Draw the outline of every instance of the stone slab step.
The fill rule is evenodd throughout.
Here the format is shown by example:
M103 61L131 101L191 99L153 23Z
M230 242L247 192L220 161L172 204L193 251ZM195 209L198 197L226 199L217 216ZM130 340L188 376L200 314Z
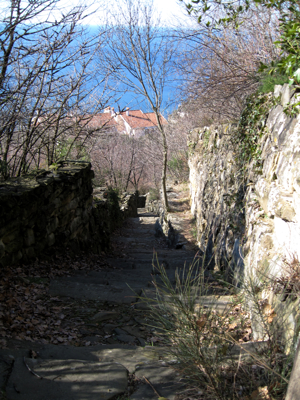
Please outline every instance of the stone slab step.
M207 296L200 296L196 301L196 309L203 307L208 309L217 311L217 312L221 313L227 310L233 305L235 300L236 300L235 296L221 296L209 295Z
M115 263L120 263L120 265L125 262L147 263L152 264L152 262L157 262L161 263L167 261L171 266L171 264L177 267L180 265L182 268L185 264L189 265L196 262L201 265L201 261L197 260L194 260L194 256L189 253L182 250L165 251L161 251L158 255L153 253L153 247L150 251L145 248L143 252L139 247L138 251L132 251L128 254L126 258L108 259L108 263L115 266Z
M121 244L133 245L134 244L138 246L152 245L153 247L153 239L149 236L147 239L145 236L141 235L135 235L137 236L124 237L126 236L121 236L114 239L114 243Z
M136 225L138 226L143 225L149 225L150 230L151 228L154 229L154 225L156 221L158 218L157 216L142 214L137 217L129 218L127 220L130 225L131 223L131 226Z
M159 347L147 346L143 347L132 345L120 344L87 346L83 347L79 347L68 345L59 345L25 342L22 344L19 340L17 348L13 349L0 349L0 357L7 366L10 361L19 358L28 357L29 353L29 348L38 354L38 359L80 360L84 361L112 363L118 363L122 365L132 374L135 370L137 365L147 364L157 362L164 357L165 351L164 347Z
M136 297L133 291L129 287L103 285L97 284L87 284L79 282L67 281L64 279L60 280L55 280L51 281L49 287L49 291L50 295L55 296L68 297L76 299L81 299L94 300L102 302L108 302L112 304L130 304L136 301ZM139 295L142 291L135 287L135 292Z
M133 236L150 237L153 241L153 239L155 232L154 228L148 228L147 226L143 226L143 225L138 228L132 227L134 228L122 228L121 234L125 236Z
M103 363L95 361L70 360L34 359L19 358L15 360L12 373L9 379L6 389L7 397L11 400L108 400L112 399L119 395L123 394L127 388L128 380L128 372L126 368L120 364L116 363ZM35 376L30 370L37 374Z
M207 296L201 296L197 297L194 301L195 307L195 311L200 309L215 310L217 313L222 314L228 310L229 310L235 300L234 296L223 296L209 295ZM154 288L151 287L143 289L141 298L139 298L136 304L136 308L140 310L149 310L151 309L150 305L155 306L157 305L155 301L157 298L157 294ZM167 303L172 307L171 297L166 294L166 295L160 297L165 298ZM146 300L149 299L149 301Z
M88 284L106 286L115 286L118 288L128 288L128 284L131 284L135 286L142 286L147 285L147 283L151 278L151 273L152 269L149 267L142 270L125 270L115 271L103 273L99 272L89 273L85 275L76 275L66 278L56 278L56 280L51 282L60 282L65 285L71 283Z

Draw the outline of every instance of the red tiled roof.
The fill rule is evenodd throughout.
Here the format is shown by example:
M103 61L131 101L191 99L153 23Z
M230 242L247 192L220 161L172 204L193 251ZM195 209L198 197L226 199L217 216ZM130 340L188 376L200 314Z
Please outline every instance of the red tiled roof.
M88 128L99 128L103 126L108 127L116 127L118 126L118 122L112 117L110 113L102 113L98 114L91 116L90 121L88 117L86 123Z
M157 122L155 113L144 113L140 110L130 110L128 116L126 111L114 114L113 117L110 112L101 113L94 115L85 115L81 117L79 121L81 125L91 129L99 129L103 127L114 128L121 132L125 131L124 120L130 127L130 129L137 129L150 128L157 127ZM161 120L163 124L167 124L166 119L161 115ZM74 116L69 119L73 120Z
M147 117L148 118L157 126L157 121L155 113L151 112L153 113L145 113L145 114ZM162 124L163 125L167 124L167 120L161 115L160 116L160 120Z
M121 112L120 114L123 118L129 125L132 129L155 127L157 126L156 115L153 113L144 113L140 110L129 110L129 114L128 116L126 112ZM168 123L167 122L163 116L161 116L163 125L164 124Z
M132 130L133 129L142 128L153 127L155 126L151 120L140 110L130 110L128 116L125 111L119 114L120 115L121 115L124 120L128 123Z

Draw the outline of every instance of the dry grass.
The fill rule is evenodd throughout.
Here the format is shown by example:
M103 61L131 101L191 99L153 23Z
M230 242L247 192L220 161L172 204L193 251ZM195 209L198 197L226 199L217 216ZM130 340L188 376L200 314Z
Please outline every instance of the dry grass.
M205 272L197 262L177 273L175 286L171 283L163 266L155 265L158 270L154 284L156 291L156 299L143 298L151 307L152 319L156 321L158 327L162 332L163 340L173 358L177 359L176 368L190 385L188 390L179 394L178 400L227 400L231 399L248 400L261 400L282 399L286 390L288 381L292 366L293 354L285 355L281 336L276 335L276 319L264 314L264 321L268 329L267 335L268 339L266 343L249 343L250 347L245 348L244 343L252 339L249 317L243 308L242 299L238 298L220 312L216 311L218 296L214 295L215 303L212 307L198 301L202 296L206 296L211 290L211 283L206 280ZM253 305L257 304L261 307L258 299ZM251 295L256 296L255 290Z

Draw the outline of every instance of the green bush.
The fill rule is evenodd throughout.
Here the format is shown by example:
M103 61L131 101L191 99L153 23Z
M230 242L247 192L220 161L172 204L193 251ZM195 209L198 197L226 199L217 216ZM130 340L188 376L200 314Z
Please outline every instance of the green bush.
M188 156L187 152L181 152L181 153L171 156L169 160L168 161L168 168L171 174L180 180L185 181L188 179L189 172L188 161Z
M274 89L275 85L282 85L289 82L289 76L285 74L279 72L275 72L272 74L266 73L262 73L260 79L260 85L257 91L257 93L262 94L271 93L269 92L274 92Z
M150 201L159 200L160 198L160 193L159 189L155 188L150 188L149 190L148 201Z
M248 97L243 111L240 118L237 130L232 137L232 142L235 148L235 160L240 164L242 173L245 173L247 167L251 161L254 161L252 165L256 172L260 173L262 165L261 160L261 151L260 140L265 132L267 119L269 111L276 103L276 99L270 94L255 94Z

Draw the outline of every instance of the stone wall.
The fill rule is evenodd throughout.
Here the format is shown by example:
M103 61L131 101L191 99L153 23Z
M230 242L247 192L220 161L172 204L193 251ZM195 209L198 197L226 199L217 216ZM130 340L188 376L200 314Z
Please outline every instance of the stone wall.
M296 298L294 304L283 303L276 298L276 290L288 285L295 285L300 279L300 141L300 115L292 117L287 115L283 110L295 102L296 92L287 85L275 87L274 99L277 104L266 112L261 121L261 136L258 143L260 158L260 168L256 170L254 159L241 170L241 164L237 158L237 144L233 139L238 133L239 125L211 126L192 132L189 140L190 156L190 175L191 209L197 220L197 231L199 245L205 255L207 268L223 271L226 278L236 283L243 282L246 286L253 285L252 289L257 293L262 304L282 310L286 314L283 318L286 331L290 331L290 335L299 334L296 329L299 310L299 304ZM260 325L253 323L254 339L263 339L262 329ZM265 277L269 277L269 287L265 285ZM294 282L288 282L293 275Z
M109 244L109 236L116 227L121 225L124 219L137 214L137 194L123 196L120 209L117 197L110 194L106 198L93 200L92 179L94 175L90 163L86 162L69 161L64 163L60 163L58 169L52 172L48 171L41 171L24 177L14 178L0 184L0 264L5 265L20 262L25 263L38 256L53 252L54 247L56 250L70 248L74 251L90 248L98 252L107 248Z
M237 128L236 125L223 125L206 127L191 133L189 141L190 155L189 159L190 177L191 211L196 218L197 238L199 246L205 256L205 263L207 268L213 270L217 268L228 273L230 264L239 249L244 236L245 228L245 218L243 202L245 187L241 175L240 169L234 159L234 147L231 138Z

